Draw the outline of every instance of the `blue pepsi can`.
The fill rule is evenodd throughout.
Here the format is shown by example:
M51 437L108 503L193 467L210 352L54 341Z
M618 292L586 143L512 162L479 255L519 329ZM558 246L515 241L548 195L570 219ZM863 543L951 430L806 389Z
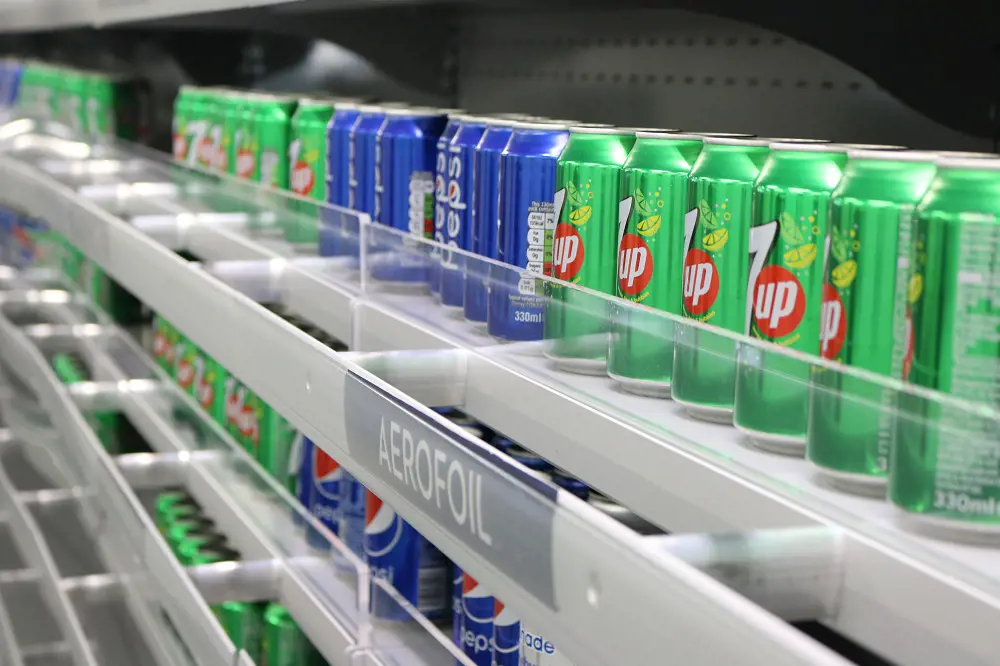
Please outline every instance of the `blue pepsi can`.
M289 475L294 481L294 494L299 503L308 510L310 504L310 491L312 479L312 473L311 469L313 444L311 440L300 432L296 436L293 441L289 457ZM296 524L303 524L300 514L296 512L293 518Z
M462 641L463 613L462 602L463 570L456 564L452 563L452 610L453 632L453 641L456 646L462 646Z
M443 618L449 609L449 563L443 554L390 507L369 490L366 495L365 532L365 555L372 574L385 580L422 614L431 619ZM402 620L410 618L403 608L380 589L374 588L372 595L372 614L384 619Z
M310 442L309 449L309 468L310 477L308 507L313 516L334 534L338 534L340 519L340 486L343 470L340 465L321 448ZM310 545L319 548L328 547L327 541L316 531L308 530L308 538Z
M449 144L447 193L448 199L448 212L444 232L444 243L447 247L442 251L440 295L442 305L452 308L463 308L465 291L465 257L452 252L453 248L468 251L472 251L472 231L475 210L474 205L474 165L476 148L487 127L487 119L473 116L459 116L459 129Z
M365 549L365 530L366 490L365 486L346 470L343 469L340 486L340 518L339 535L343 543L354 553L360 557L364 557Z
M336 102L335 111L327 127L327 195L329 203L343 207L351 208L351 172L352 148L351 133L360 113L359 105L351 102Z
M510 457L536 474L536 475L548 478L554 472L554 466L543 458L517 445L512 445L506 452Z
M511 137L501 156L501 171L497 234L497 257L499 261L526 270L527 275L493 266L487 322L488 334L500 339L516 341L541 340L543 333L545 302L544 283L531 277L531 273L544 274L551 261L552 234L555 226L554 199L557 159L567 142L569 135L567 126L544 123L515 123Z
M491 443L492 446L502 452L508 454L511 449L517 446L513 441L505 437L498 436L493 439Z
M463 572L462 589L462 609L463 613L462 648L465 655L478 666L491 666L493 650L494 597L467 572Z
M556 470L551 476L553 483L560 488L586 501L589 497L590 493L590 489L588 485L582 481L576 478Z
M382 153L381 169L382 191L381 199L383 213L378 221L387 226L415 238L432 238L434 222L434 176L436 157L436 144L447 122L447 116L435 109L390 109L378 138ZM429 263L426 254L426 247L387 235L380 249L389 253L371 261L371 276L376 280L399 283L427 283Z
M364 105L359 107L359 114L351 129L349 146L350 164L348 173L349 185L349 194L348 207L359 212L368 214L374 221L378 221L376 210L376 179L378 162L377 143L378 133L385 121L385 108L378 106Z
M520 644L521 640L520 621L513 611L507 607L498 599L494 598L493 651L493 666L520 666Z
M437 143L437 150L435 166L435 197L434 230L433 239L439 243L444 243L444 231L448 213L447 172L448 168L449 146L460 125L459 116L451 115ZM437 294L440 289L440 250L432 247L431 254L431 263L429 267L429 286L432 294Z
M491 119L476 149L474 165L474 178L475 186L471 249L474 254L490 259L497 259L497 226L501 155L510 139L513 129L510 120ZM465 288L464 315L467 320L477 322L487 322L489 263L477 262L467 266Z

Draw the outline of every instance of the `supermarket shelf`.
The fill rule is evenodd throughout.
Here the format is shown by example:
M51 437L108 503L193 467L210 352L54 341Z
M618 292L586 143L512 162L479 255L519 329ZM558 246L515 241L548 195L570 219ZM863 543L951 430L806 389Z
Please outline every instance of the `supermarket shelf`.
M149 390L150 379L130 379L119 366L141 367L134 362L123 363L121 359L142 357L150 372L156 372L151 360L114 327L103 327L103 336L80 337L80 352L86 355L100 381L80 383L65 394L94 409L119 408L160 454L131 454L117 459L115 466L122 481L119 485L108 479L90 484L104 503L138 502L129 488L147 489L184 485L225 532L231 543L249 560L230 575L241 579L254 600L276 599L287 607L330 664L436 664L450 657L447 647L425 633L406 631L404 642L394 626L377 627L367 639L396 647L390 659L375 653L370 646L357 643L367 617L358 607L359 587L366 585L367 568L350 554L340 553L341 566L335 568L328 552L316 552L306 544L303 532L292 522L292 501L174 386L162 385L160 390ZM204 623L210 633L218 627L191 607L205 605L175 561L151 556L150 549L165 548L147 517L136 510L141 519L126 523L115 520L93 528L122 543L145 543L145 570L128 576L131 584L146 573L158 583L146 599L169 599L167 611L187 617L176 623L198 662L218 663L220 644L210 645L204 631L192 633L194 621ZM0 357L9 362L10 340L20 343L40 342L0 317L5 342L0 344ZM41 360L33 369L23 363L17 366L19 374L38 379L45 371ZM246 574L255 569L275 572L273 580L262 582ZM4 296L8 304L22 297L31 302L30 292L9 292ZM108 566L114 571L124 571L120 562ZM221 657L229 664L235 656L229 644L230 657ZM52 379L53 391L65 390ZM191 450L198 446L209 446L210 450ZM190 426L197 424L194 440ZM112 524L120 526L119 530L106 529ZM49 491L49 501L59 499ZM176 423L170 417L183 414Z
M177 223L161 218L155 236L173 249L195 252L207 262L202 268L258 301L278 302L364 353L395 350L454 350L448 362L442 355L425 384L461 388L460 399L445 403L420 396L426 404L454 404L618 500L660 526L674 532L743 531L828 525L843 530L844 573L839 605L822 618L827 625L899 663L932 665L959 654L969 664L988 664L995 650L987 625L1000 617L1000 557L995 551L919 537L903 529L893 508L884 501L848 496L816 483L805 461L776 456L747 447L734 428L693 421L676 404L627 395L603 378L567 376L538 361L540 349L535 344L497 345L474 326L443 313L428 296L414 292L402 294L363 284L358 270L347 261L297 257L274 244L264 247L236 225L218 225L210 215L187 215L180 235ZM302 378L264 371L254 388L277 403L283 413L296 409L305 394L292 399L278 387L301 385ZM313 432L338 432L339 418L315 421ZM386 368L369 367L361 357L350 359L384 380ZM261 323L248 316L238 326L254 331ZM322 390L322 396L338 395L339 383ZM303 419L316 408L308 406L298 414Z
M47 219L136 296L175 325L338 460L460 565L465 566L525 619L565 648L575 664L647 663L652 655L700 663L740 663L748 653L776 664L843 663L839 658L744 598L568 494L535 477L377 377L346 360L93 203L9 155L0 160L0 174L15 201ZM382 421L425 442L436 457L455 466L476 485L476 524L463 512L458 518L397 482L397 477L378 462L378 444ZM716 641L718 626L726 626L730 641ZM628 426L613 419L607 417L605 428ZM445 376L454 376L455 365L449 364Z

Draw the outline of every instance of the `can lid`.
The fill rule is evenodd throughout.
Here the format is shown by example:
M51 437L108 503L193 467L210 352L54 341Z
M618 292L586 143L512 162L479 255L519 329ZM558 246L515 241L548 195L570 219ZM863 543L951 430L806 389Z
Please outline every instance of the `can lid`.
M999 156L994 153L967 151L932 151L941 158L995 158Z
M569 130L569 125L555 121L519 121L511 123L514 129L538 129L561 130Z
M844 143L830 143L826 146L837 149L835 150L844 152L852 150L894 151L907 150L905 146L892 145L872 144Z
M773 142L769 143L771 151L802 152L844 153L848 150L844 144L817 143L774 142Z
M359 101L354 100L350 101L334 101L335 109L359 109L362 105Z
M699 135L705 137L736 138L746 138L744 139L756 138L756 134L744 133L716 132L690 131L688 133Z
M811 144L828 144L831 142L825 139L805 138L760 137L760 140L765 141L770 144L775 143Z
M677 140L703 141L704 137L696 134L667 131L661 131L657 130L651 131L636 131L635 134L638 139L654 139Z
M595 124L575 124L570 127L570 132L577 134L612 135L628 135L634 133L628 130L616 127L611 125Z
M373 104L363 104L358 107L359 112L364 113L384 113L389 107L383 105Z
M969 170L1000 170L1000 158L995 156L991 157L940 157L935 161L938 167L954 169Z
M673 129L649 127L622 127L621 129L626 131L633 132L637 134L642 133L650 134L673 133L680 133L683 131L679 129Z
M771 142L765 139L737 137L705 136L703 138L705 145L721 145L740 146L763 147L769 146Z
M922 151L912 150L894 151L859 149L849 149L847 152L849 160L875 160L899 162L934 162L942 158L938 153L931 151Z
M457 120L458 122L482 124L487 124L492 119L487 116L468 114L454 114L449 117L450 120Z
M416 117L434 117L443 115L443 111L428 107L405 107L401 108L391 107L382 109L386 115L398 116L403 115L408 115Z

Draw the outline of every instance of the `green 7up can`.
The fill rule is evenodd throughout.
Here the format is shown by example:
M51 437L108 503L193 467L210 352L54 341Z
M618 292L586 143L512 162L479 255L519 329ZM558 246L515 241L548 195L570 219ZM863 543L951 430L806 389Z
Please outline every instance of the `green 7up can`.
M292 138L288 150L289 185L291 190L299 195L322 203L326 202L326 187L327 147L326 128L335 110L332 102L315 100L301 100L291 122ZM294 243L315 244L318 240L318 227L292 220L285 230L285 240ZM300 210L318 222L318 213L314 206L300 204Z
M611 128L575 126L571 129L569 139L558 160L554 201L556 224L552 247L552 277L604 294L614 294L616 290L616 241L622 185L622 168L636 140L634 131ZM607 301L584 291L553 283L544 321L544 338L549 341L546 353L560 369L585 374L606 374L609 336Z
M696 216L692 230L687 233L683 274L683 316L735 333L749 334L751 312L747 305L749 292L747 287L751 261L761 244L760 236L770 233L766 227L753 228L751 215L754 184L769 153L768 141L722 137L706 137L703 148L691 172L689 202ZM731 423L736 379L736 343L732 338L690 326L677 326L675 339L672 396L690 415L704 420Z
M617 284L619 298L678 315L681 309L681 276L683 259L683 242L688 224L688 181L690 170L702 148L702 136L639 131L623 169L622 200L619 209ZM612 332L608 360L608 374L628 391L653 397L669 397L673 362L673 323L658 313L612 305Z
M193 397L202 409L214 419L218 419L222 410L222 399L224 384L222 368L190 340L185 339L180 342L175 353L176 363L175 379L181 389Z
M224 422L226 429L233 437L250 455L256 459L278 480L285 485L288 481L288 462L295 433L289 422L285 419L234 377L230 375L225 379Z
M838 183L847 157L845 147L818 143L774 143L754 188L752 232L758 244L750 247L751 259L747 285L751 312L749 335L808 354L819 355L823 272L821 249L826 242L831 194ZM803 455L808 422L810 364L758 346L740 347L733 422L760 448L790 455Z

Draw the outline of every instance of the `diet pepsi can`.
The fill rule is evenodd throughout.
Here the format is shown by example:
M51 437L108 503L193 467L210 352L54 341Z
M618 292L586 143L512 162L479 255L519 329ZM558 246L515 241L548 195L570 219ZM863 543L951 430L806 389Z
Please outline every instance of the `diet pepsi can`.
M520 657L521 627L520 620L509 607L505 606L500 600L494 597L493 640L493 666L520 666Z
M339 535L343 543L356 555L363 558L365 551L365 520L366 490L365 486L346 470L343 469L340 484L340 516Z
M462 609L463 614L462 641L462 650L469 659L478 666L491 666L493 650L493 629L494 597L467 572L463 572Z
M453 308L463 308L465 292L465 257L452 252L453 248L468 251L472 251L472 231L475 209L474 171L475 151L486 129L486 119L473 116L459 116L460 125L449 146L447 183L448 211L444 237L446 248L442 252L440 294L442 306Z
M449 608L449 563L443 554L370 490L366 493L365 532L365 555L372 574L385 580L422 614L431 619L444 617ZM374 588L372 595L372 614L384 619L401 620L410 618L407 612L380 589Z
M457 132L460 124L459 116L451 115L436 145L437 150L435 166L435 197L434 230L433 239L439 243L444 243L444 233L448 212L447 173L450 142ZM431 253L431 263L429 267L429 286L432 294L437 294L440 289L440 260L441 254L439 248L432 248Z
M373 221L378 221L376 210L376 174L378 170L377 139L378 133L385 121L385 111L383 107L364 105L359 107L359 114L351 129L349 146L350 164L348 175L349 183L349 196L348 207L371 216Z
M453 634L453 641L456 646L462 647L463 617L464 617L462 604L463 582L464 578L462 569L456 564L452 562L452 612Z
M351 135L354 125L360 115L360 108L358 104L347 102L336 102L334 114L327 125L327 197L329 203L343 207L352 208L351 193L351 169L352 149Z
M382 214L378 221L387 226L415 238L432 238L434 226L434 176L436 157L436 144L447 122L447 116L434 109L389 109L378 139L382 157L380 166ZM380 244L383 252L390 251L371 261L371 277L377 280L395 283L428 283L428 263L424 248L387 236L387 242Z
M312 454L311 449L313 445L311 440L299 432L293 440L289 458L289 475L294 481L294 494L299 503L308 510L309 506L309 496L312 478L311 463ZM304 523L301 516L297 511L293 517L294 522L300 525Z
M505 452L514 460L527 468L537 476L544 478L549 478L554 470L554 466L550 463L536 454L517 445L513 445Z
M522 341L541 340L543 335L545 303L543 282L533 278L532 274L544 275L550 271L552 258L552 237L555 224L554 203L557 159L568 141L569 135L567 126L542 123L516 123L509 141L501 156L501 171L497 234L498 261L525 270L521 272L493 266L488 310L487 329L490 335L503 340Z
M318 446L311 442L310 470L311 482L309 492L309 510L323 525L336 535L339 531L340 483L343 470L337 462ZM308 530L308 540L311 545L318 548L328 548L327 540L315 530Z
M500 159L513 131L509 120L490 119L475 152L474 171L474 208L471 247L473 253L489 259L497 259L497 224L500 181ZM481 322L487 321L489 264L485 262L469 261L467 265L464 304L464 316L468 321Z

